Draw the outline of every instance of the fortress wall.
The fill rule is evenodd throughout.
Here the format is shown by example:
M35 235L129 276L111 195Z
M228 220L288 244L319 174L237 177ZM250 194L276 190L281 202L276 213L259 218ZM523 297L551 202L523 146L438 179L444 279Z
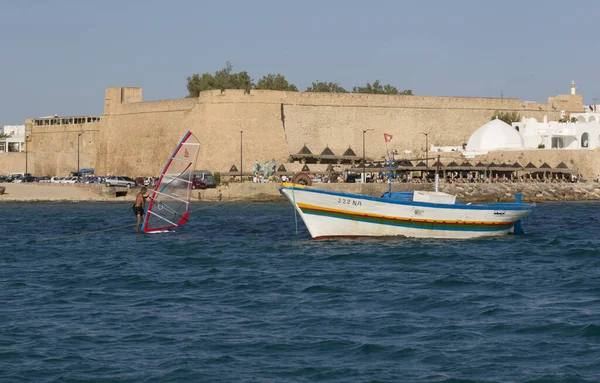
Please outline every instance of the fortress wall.
M25 162L26 160L24 152L2 152L0 155L0 174L5 176L11 174L9 173L25 172ZM31 173L31 171L28 166L28 172Z
M567 112L580 111L581 95L550 98L550 104L522 102L516 99L371 95L367 94L310 93L254 90L248 93L242 90L210 91L202 92L198 98L141 102L141 88L108 88L106 92L105 111L102 122L96 124L99 131L91 135L92 142L82 141L80 167L95 167L98 174L111 174L135 176L157 176L175 147L187 130L191 130L202 142L197 168L225 172L234 164L240 168L240 131L243 131L243 162L245 171L250 171L253 162L274 159L279 163L286 162L290 153L297 153L305 143L315 154L319 154L327 145L340 156L350 145L358 156L362 154L362 130L373 129L365 134L366 156L378 159L386 153L383 133L393 134L394 138L389 144L389 149L411 150L406 156L423 156L425 152L425 137L422 133L427 132L429 145L462 145L477 128L489 120L496 110L517 111L523 115L540 119L548 113L550 119L559 119L561 110L568 106ZM51 129L53 133L43 139L33 132L34 163L36 175L65 175L76 168L76 133L67 133L67 129L78 130L78 126L35 127L35 129Z
M175 147L190 126L190 108L170 111L129 113L117 115L113 114L104 118L103 138L99 145L96 159L98 174L134 176L158 176Z
M162 168L172 149L186 130L191 129L202 142L198 167L220 172L227 171L234 163L239 170L240 162L240 131L243 131L243 168L248 171L255 160L262 162L273 158L279 163L286 162L290 153L297 153L305 143L317 155L328 145L339 156L350 146L359 156L362 152L362 130L373 129L365 134L366 155L379 160L385 153L384 133L392 134L395 138L389 144L389 149L410 150L412 155L425 155L425 137L422 133L427 132L430 145L462 145L477 128L489 120L495 110L513 110L540 119L549 112L551 119L558 119L562 105L523 103L516 99L449 97L397 96L339 93L309 93L253 90L249 94L243 90L214 90L200 93L200 98L116 104L107 113L106 146L102 151L107 174L156 175ZM144 149L131 151L132 146Z
M93 123L47 126L32 126L31 140L28 144L28 171L35 176L67 176L73 171L77 171L78 141L78 132L85 132L79 138L79 162L80 168L94 168L96 164L97 145L102 141L102 122Z

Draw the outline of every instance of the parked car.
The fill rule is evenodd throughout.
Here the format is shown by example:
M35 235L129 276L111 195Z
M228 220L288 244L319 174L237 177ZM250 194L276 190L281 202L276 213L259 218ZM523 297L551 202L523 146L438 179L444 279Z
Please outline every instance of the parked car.
M3 183L10 182L7 177L3 176L0 176L0 183Z
M136 186L143 186L145 185L144 178L142 177L137 177L136 179L135 177L135 182Z
M19 178L13 182L20 183L26 183L37 182L37 178L34 177L29 175L30 176L27 176Z
M199 177L194 176L192 179L192 189L205 189L207 188L207 184Z
M118 176L111 176L106 178L105 182L106 186L122 186L130 188L130 187L134 187L136 184L135 180L132 179L128 177Z
M78 182L78 177L65 177L62 181L61 179L61 183L69 184L73 184Z
M194 174L193 179L198 179L204 182L205 183L207 188L215 188L216 186L214 182L213 176L212 172L205 170L198 170L200 171L196 171L192 174Z
M60 177L54 176L50 178L50 183L61 183L61 182L63 178L64 177Z
M42 176L44 177L39 177L38 180L39 183L49 183L50 181L50 177L48 176Z

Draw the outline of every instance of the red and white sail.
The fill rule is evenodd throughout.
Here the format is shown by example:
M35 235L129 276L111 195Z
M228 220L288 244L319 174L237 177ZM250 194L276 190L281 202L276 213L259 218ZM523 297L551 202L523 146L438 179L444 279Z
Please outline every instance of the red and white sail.
M189 130L183 138L169 159L150 197L142 228L144 232L157 232L180 226L188 220L192 187L192 179L200 147L199 141Z

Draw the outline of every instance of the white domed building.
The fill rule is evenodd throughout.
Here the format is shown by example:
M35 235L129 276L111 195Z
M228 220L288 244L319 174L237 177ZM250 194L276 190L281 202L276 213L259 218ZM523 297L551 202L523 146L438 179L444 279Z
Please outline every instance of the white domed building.
M496 118L488 122L476 130L470 137L467 143L465 154L470 154L474 155L481 154L485 154L491 151L502 150L519 150L525 148L523 137L515 128Z

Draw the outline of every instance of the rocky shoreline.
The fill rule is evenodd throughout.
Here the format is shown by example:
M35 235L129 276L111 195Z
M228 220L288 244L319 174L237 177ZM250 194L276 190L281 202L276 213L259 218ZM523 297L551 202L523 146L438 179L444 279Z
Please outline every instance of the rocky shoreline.
M457 183L447 184L441 183L440 191L456 195L458 200L466 202L501 201L506 202L514 200L515 193L522 193L524 201L536 202L553 201L600 201L600 183ZM0 197L0 202L103 202L133 201L139 189L115 188L108 188L102 185L86 184L10 184L1 184L7 189ZM255 184L251 183L232 183L215 189L195 190L192 194L192 201L216 201L220 189L223 202L285 201L279 192L280 183ZM379 196L387 190L387 184L317 184L313 187L332 191L373 196ZM434 184L393 184L392 191L434 190Z

